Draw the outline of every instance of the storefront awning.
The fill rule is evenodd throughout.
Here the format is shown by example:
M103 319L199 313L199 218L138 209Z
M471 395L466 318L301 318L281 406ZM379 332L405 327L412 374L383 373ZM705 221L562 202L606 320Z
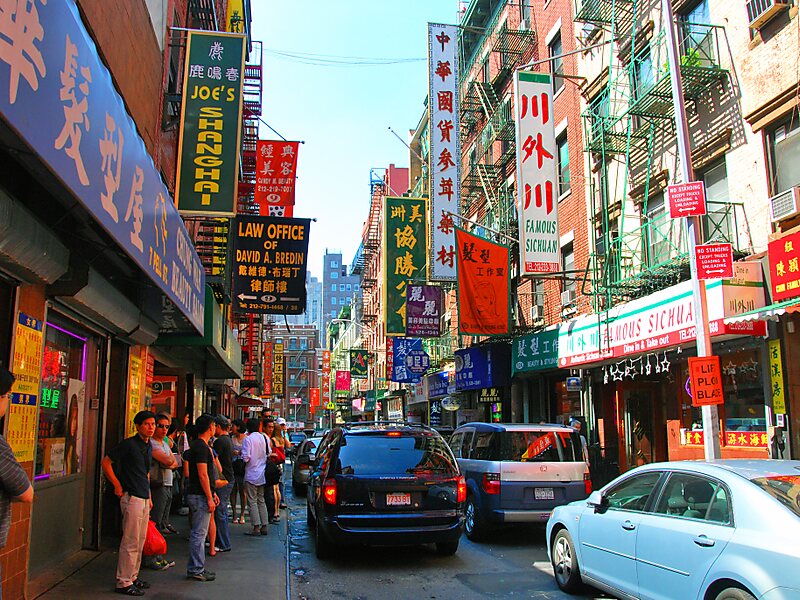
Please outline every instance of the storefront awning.
M800 312L800 297L796 297L746 312L741 314L726 318L724 321L727 324L750 321L757 321L766 320L777 321L781 315L787 313Z

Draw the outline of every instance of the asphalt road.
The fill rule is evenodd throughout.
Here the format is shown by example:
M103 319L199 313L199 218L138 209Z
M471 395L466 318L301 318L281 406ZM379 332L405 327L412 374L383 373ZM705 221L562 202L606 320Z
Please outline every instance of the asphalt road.
M512 598L553 599L576 598L560 591L555 584L546 551L543 526L519 526L498 532L487 543L473 543L463 536L456 556L446 557L437 556L434 546L398 547L345 547L337 557L321 562L314 555L314 544L306 523L305 498L294 498L291 489L291 474L288 468L286 474L289 511L290 576L291 598L298 600L406 600L411 599L464 600L484 598ZM579 598L608 598L599 592L589 591Z

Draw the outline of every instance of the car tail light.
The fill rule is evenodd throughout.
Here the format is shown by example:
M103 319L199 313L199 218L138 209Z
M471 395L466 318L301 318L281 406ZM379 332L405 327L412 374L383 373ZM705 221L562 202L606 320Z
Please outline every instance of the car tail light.
M589 473L584 473L584 484L585 492L587 496L591 493L593 488L591 480L590 475Z
M392 431L387 433L387 436L392 437L399 437L401 436L401 432L397 431Z
M482 485L483 491L487 494L496 495L500 493L500 474L496 473L485 473L483 476L483 480Z
M323 485L322 492L324 501L326 504L335 505L337 501L337 487L336 480L331 478L326 480Z
M457 502L461 503L466 501L467 491L467 487L465 479L462 475L457 481Z

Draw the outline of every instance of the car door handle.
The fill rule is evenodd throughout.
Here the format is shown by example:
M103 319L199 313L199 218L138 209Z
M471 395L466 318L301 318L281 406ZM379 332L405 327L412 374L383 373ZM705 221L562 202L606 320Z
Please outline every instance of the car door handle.
M635 524L628 520L627 520L621 524L622 528L628 531L632 531L636 528Z
M699 535L693 539L694 543L699 546L704 547L713 547L715 544L715 540L711 539L704 535Z

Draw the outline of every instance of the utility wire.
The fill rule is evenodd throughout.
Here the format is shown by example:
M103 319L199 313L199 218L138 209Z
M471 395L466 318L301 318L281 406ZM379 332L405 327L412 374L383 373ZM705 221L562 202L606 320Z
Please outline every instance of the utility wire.
M346 56L318 54L300 52L264 49L263 52L271 55L278 59L315 66L342 67L377 66L382 66L396 64L405 64L421 62L425 61L425 58L401 58Z

